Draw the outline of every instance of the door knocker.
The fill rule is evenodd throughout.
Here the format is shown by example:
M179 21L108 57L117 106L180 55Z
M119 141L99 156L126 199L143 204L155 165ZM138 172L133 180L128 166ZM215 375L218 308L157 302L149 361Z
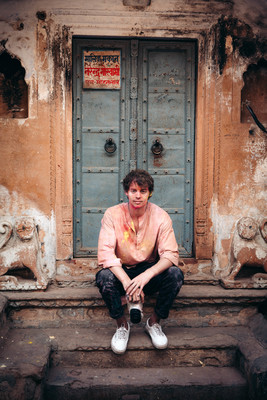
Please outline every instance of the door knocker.
M109 154L111 154L115 152L117 148L116 144L113 140L112 138L108 138L106 141L105 145L104 146L105 151Z
M159 139L156 139L153 144L151 148L152 153L155 155L161 155L162 151L164 150L163 146L160 142Z

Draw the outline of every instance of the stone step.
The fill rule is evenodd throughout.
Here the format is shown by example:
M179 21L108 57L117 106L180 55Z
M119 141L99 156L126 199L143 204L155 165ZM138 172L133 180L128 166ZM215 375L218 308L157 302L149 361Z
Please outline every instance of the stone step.
M160 351L154 349L149 338L143 331L143 326L132 326L127 353L123 355L115 355L110 349L110 341L115 327L108 325L104 328L95 327L81 328L55 328L37 329L13 328L0 338L0 385L1 399L41 400L45 381L45 399L81 399L85 398L96 399L126 399L133 395L140 399L165 398L165 390L169 393L167 398L184 399L192 397L196 399L224 399L232 393L232 399L246 399L248 391L255 395L251 399L261 400L265 397L257 397L257 393L266 393L266 366L263 361L267 359L267 353L256 340L252 332L246 327L230 327L190 328L168 327L163 328L169 339L168 349ZM106 386L99 387L105 379L110 379L109 388L106 394ZM247 380L243 379L239 371L240 366ZM165 386L157 381L156 376L160 376ZM139 380L139 373L142 369L143 379Z
M50 369L48 378L45 383L44 396L44 400L56 400L60 399L71 400L77 399L110 400L153 400L157 399L172 400L186 399L203 400L228 400L229 398L237 400L244 400L248 399L248 387L245 379L235 368L227 367L222 368L214 367L186 367L146 368L142 367L134 368L105 368L100 369L88 366L86 367L76 367L74 368L54 367Z
M110 344L111 338L115 331L114 325L104 328L57 328L37 329L33 328L25 329L16 328L10 329L5 335L1 335L1 357L11 363L14 357L17 363L18 346L21 354L26 350L31 358L31 349L36 350L36 346L42 346L51 350L50 356L52 365L90 365L96 367L132 367L145 366L168 366L235 366L237 362L237 353L240 340L244 341L251 337L249 329L231 328L185 328L169 327L163 328L169 340L168 349L160 352L154 348L149 337L146 333L143 326L132 326L127 351L121 358L111 351Z
M67 328L54 330L54 328L48 330L52 343L53 350L50 365L53 368L67 367L71 368L85 368L89 366L96 369L105 368L148 368L163 368L162 375L165 368L204 368L215 367L219 369L232 367L242 372L249 383L249 391L250 399L265 400L267 387L267 349L262 346L262 341L256 339L254 330L244 326L232 327L189 328L173 327L167 327L163 328L169 339L168 349L161 351L155 350L149 338L144 331L144 324L131 326L131 332L127 350L123 356L115 355L110 349L110 340L115 330L113 325L95 329L94 327L75 329ZM257 316L254 322L257 326L262 325L263 329L266 325Z
M139 324L142 326L131 326L130 338L128 343L127 352L120 358L110 350L110 342L115 330L115 326L95 329L94 328L68 329L49 330L49 336L52 340L54 351L51 358L52 365L89 365L97 368L102 367L106 368L117 367L148 367L152 365L155 367L165 366L192 366L196 367L208 365L209 366L233 366L237 364L237 350L240 337L247 338L250 332L246 329L240 332L239 328L190 328L168 327L163 328L168 338L168 349L160 352L154 348L149 337L144 330L144 324Z
M0 341L0 396L1 400L27 400L31 399L36 400L41 400L43 389L43 382L47 374L52 346L47 340L46 334L45 336L42 331L35 330L30 332L26 330L16 329L5 332L1 332Z
M107 310L101 297L96 287L84 288L65 288L49 287L46 291L22 292L5 292L4 296L8 299L8 320L15 326L21 327L76 326L85 326L92 325L105 326L109 318ZM246 325L251 317L257 314L259 306L266 300L267 290L245 289L238 289L228 290L219 286L207 285L184 285L175 300L167 322L169 326L199 327L212 326L233 326ZM156 297L146 297L144 306L145 318L152 312Z

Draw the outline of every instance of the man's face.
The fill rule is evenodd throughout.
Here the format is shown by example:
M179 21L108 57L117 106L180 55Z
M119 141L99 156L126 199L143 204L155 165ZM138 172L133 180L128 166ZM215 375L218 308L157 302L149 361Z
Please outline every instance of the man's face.
M150 193L148 189L148 187L140 187L136 182L132 182L129 188L128 192L126 192L126 194L129 200L129 204L131 208L136 209L138 209L145 208L147 204L149 197Z

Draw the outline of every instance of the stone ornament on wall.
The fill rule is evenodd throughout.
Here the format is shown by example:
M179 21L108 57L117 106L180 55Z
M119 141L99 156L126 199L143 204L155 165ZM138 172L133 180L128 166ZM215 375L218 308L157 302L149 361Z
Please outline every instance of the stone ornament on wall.
M41 244L38 235L38 231L34 219L28 217L17 219L14 225L9 221L0 221L0 290L24 290L45 289L48 284L48 279L45 273L42 265L41 250Z
M228 271L228 274L222 281L223 286L227 288L267 288L267 218L265 218L260 222L253 218L249 217L243 217L238 222L233 237L231 249L231 260ZM251 273L242 275L241 270L246 267ZM262 272L258 271L262 268ZM256 273L252 273L254 269Z

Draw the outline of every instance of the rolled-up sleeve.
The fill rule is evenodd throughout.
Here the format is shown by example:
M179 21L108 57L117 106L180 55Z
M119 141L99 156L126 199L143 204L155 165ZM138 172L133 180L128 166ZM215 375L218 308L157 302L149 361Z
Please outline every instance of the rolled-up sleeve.
M113 219L109 210L108 209L105 213L101 222L101 226L98 243L98 265L104 268L109 268L115 266L122 266L121 260L117 257L115 253L116 245L116 237Z
M165 258L172 262L174 266L175 265L178 266L179 260L179 256L178 247L173 229L171 218L167 215L166 215L163 222L162 223L159 230L158 241L158 253L160 258Z

